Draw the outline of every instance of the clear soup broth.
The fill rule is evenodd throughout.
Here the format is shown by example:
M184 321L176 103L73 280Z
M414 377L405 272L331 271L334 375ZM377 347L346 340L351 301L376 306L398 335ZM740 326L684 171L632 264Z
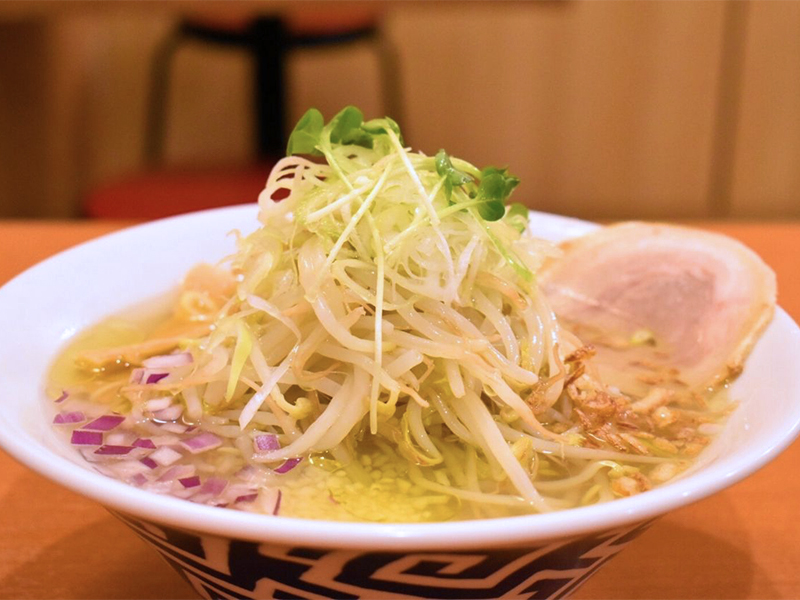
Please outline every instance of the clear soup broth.
M314 452L277 462L261 462L258 454L278 444L285 432L273 413L259 411L243 431L237 421L247 396L235 403L224 402L224 381L201 383L196 399L203 405L192 414L185 395L175 393L174 383L191 378L198 368L197 360L181 364L182 356L198 351L188 334L204 326L196 307L186 312L179 307L195 300L175 294L100 323L75 337L52 366L47 390L52 399L54 426L98 472L146 490L204 504L266 514L318 519L388 522L417 522L498 517L534 513L535 509L519 497L503 471L490 458L469 446L465 447L434 407L419 412L441 458L432 455L416 441L408 413L385 420L380 435L371 435L365 423L356 437L337 452ZM566 394L556 409L538 415L544 427L565 437L567 445L538 440L540 448L521 435L507 441L514 456L530 474L536 486L554 508L571 508L642 492L679 475L703 449L733 407L724 388L702 394L681 389L678 372L653 368L650 359L660 353L655 340L605 343L601 336L593 335L593 343L614 356L614 365L628 364L627 384L637 389L628 402L626 415L639 417L635 423L625 423L613 411L619 397L603 397L585 405ZM318 391L306 416L296 421L308 427L325 407ZM147 344L167 338L178 341L148 349ZM283 399L294 407L305 404L297 395ZM102 362L93 353L110 352L112 357ZM141 356L125 355L139 348Z

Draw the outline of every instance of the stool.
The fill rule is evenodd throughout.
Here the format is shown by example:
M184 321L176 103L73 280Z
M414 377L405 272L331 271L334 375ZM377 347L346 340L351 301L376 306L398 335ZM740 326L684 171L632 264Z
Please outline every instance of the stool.
M242 20L183 19L158 48L152 65L145 138L145 172L122 178L93 190L86 196L82 212L90 218L123 219L151 219L214 207L253 201L261 190L272 167L285 153L287 139L285 67L287 56L298 49L340 46L361 41L372 42L379 60L381 99L389 114L399 121L402 111L396 53L387 40L380 35L378 19L374 12L339 11L327 14L304 11ZM252 164L242 166L163 168L166 111L173 60L176 52L186 41L197 41L214 46L236 48L251 54L254 59L254 125L256 132L256 150Z

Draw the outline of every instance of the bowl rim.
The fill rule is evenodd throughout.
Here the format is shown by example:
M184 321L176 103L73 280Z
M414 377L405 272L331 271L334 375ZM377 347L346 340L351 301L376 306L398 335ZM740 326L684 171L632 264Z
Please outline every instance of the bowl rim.
M701 471L635 496L597 505L539 514L479 520L416 524L321 521L288 517L273 517L229 509L206 506L142 490L110 478L55 453L33 437L19 435L18 427L0 413L0 447L19 462L45 477L77 493L119 512L161 524L228 538L310 547L383 550L438 549L446 539L448 549L507 547L579 536L645 521L707 497L745 478L775 458L800 434L800 412L799 408L792 419L754 450L748 459L733 465L718 460L706 466ZM13 289L45 268L66 260L79 248L97 249L124 236L137 236L195 220L199 223L225 216L244 219L255 211L253 204L202 211L137 225L93 239L54 255L18 275L0 288L0 307ZM532 212L532 217L548 218L564 231L578 234L590 230L597 225L567 217ZM770 327L778 327L800 343L800 330L786 312L778 307Z

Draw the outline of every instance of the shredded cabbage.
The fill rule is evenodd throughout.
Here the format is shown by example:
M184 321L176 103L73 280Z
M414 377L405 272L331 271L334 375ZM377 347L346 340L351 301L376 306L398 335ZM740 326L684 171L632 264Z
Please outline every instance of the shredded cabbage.
M148 401L165 395L183 405L191 423L227 441L214 456L215 474L230 475L244 466L259 475L268 512L276 512L275 485L284 490L283 511L304 494L317 495L322 484L338 508L360 518L390 520L443 519L458 515L482 516L547 510L606 500L640 486L639 466L664 465L665 457L627 453L623 444L589 443L572 398L593 397L581 388L563 393L588 367L578 355L587 354L580 340L562 329L537 286L535 274L544 261L559 255L555 246L526 234L527 209L507 202L519 181L504 169L478 167L440 151L433 157L405 148L397 123L387 118L365 122L359 110L349 106L328 123L313 109L303 117L289 139L289 155L276 165L259 199L261 229L238 240L238 251L226 259L233 277L231 291L224 286L229 273L202 272L211 285L186 285L178 308L192 321L206 323L200 334L187 335L180 350L191 353L191 364L165 370L170 376L153 384L136 379L111 382L131 406L132 415L146 419ZM277 464L304 458L303 466L276 482ZM296 473L311 473L316 479L304 488L284 483L302 480ZM279 443L262 450L254 441L265 434ZM115 354L165 347L148 342ZM84 355L98 365L109 352Z
M269 463L307 454L336 451L341 461L352 462L356 446L375 436L419 468L415 482L433 481L446 453L461 458L469 444L492 469L493 479L512 483L505 491L539 511L549 508L497 422L502 411L509 426L526 436L563 443L562 437L543 427L533 409L558 398L564 378L548 376L564 371L561 356L571 348L559 339L557 321L535 285L535 269L557 249L524 234L518 222L519 211L508 210L505 204L517 182L505 169L481 169L441 151L435 158L404 148L397 125L388 118L365 123L356 109L348 108L326 125L313 109L299 122L288 147L305 155L289 155L276 166L259 198L261 229L240 241L240 250L230 259L238 278L237 293L224 311L216 342L230 353L225 406L241 406L238 422L243 431L261 431L251 426L256 415L267 412L286 424L272 429L281 438L282 448L258 455L254 460ZM456 495L458 484L437 482L436 490ZM482 498L490 492L474 481L470 493ZM549 378L547 395L536 393L537 385Z

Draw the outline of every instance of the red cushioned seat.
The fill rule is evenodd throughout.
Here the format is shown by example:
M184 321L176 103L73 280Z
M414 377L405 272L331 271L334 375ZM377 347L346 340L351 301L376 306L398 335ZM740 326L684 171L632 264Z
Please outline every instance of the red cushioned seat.
M269 162L247 167L186 168L173 170L155 170L116 180L94 190L86 197L84 205L85 216L92 218L113 219L153 219L216 207L256 202L273 165Z

